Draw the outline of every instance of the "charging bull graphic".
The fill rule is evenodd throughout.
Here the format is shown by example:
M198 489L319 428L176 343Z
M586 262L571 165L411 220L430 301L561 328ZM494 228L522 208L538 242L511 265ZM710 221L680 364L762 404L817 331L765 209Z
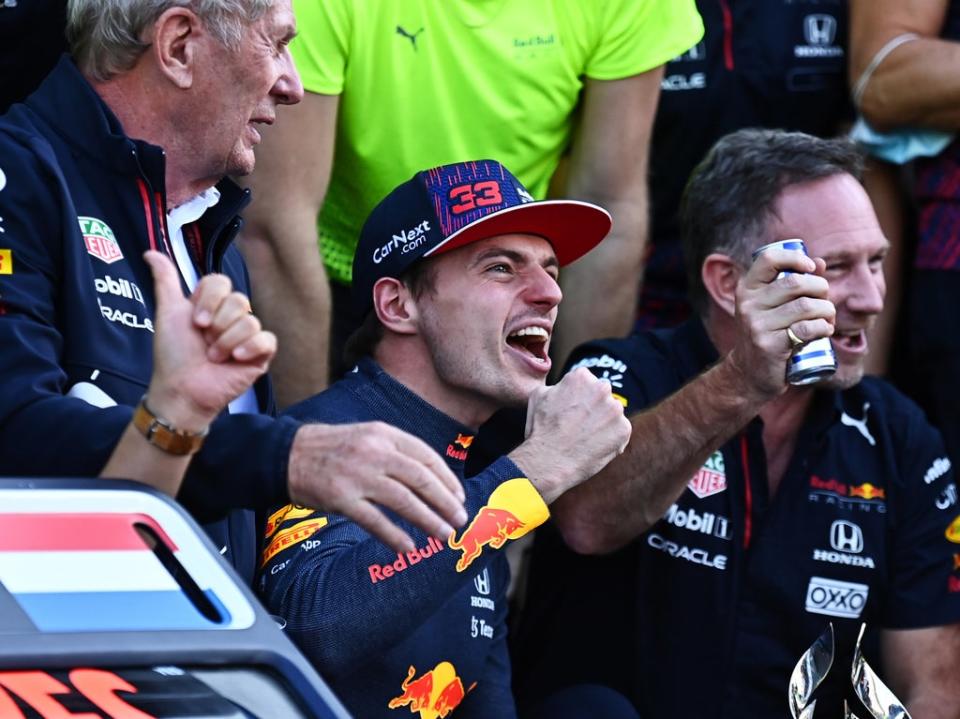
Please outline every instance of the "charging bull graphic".
M549 512L538 492L526 478L514 478L499 485L490 496L486 505L480 509L457 540L456 533L449 538L448 545L462 553L456 564L456 571L464 572L482 552L485 545L497 549L501 547L509 540L517 539L541 524L548 518Z
M408 706L411 713L420 713L420 719L444 719L461 703L467 692L476 686L475 681L466 691L451 662L444 661L414 680L416 670L414 666L409 667L407 678L401 684L404 693L388 702L388 707L392 709Z

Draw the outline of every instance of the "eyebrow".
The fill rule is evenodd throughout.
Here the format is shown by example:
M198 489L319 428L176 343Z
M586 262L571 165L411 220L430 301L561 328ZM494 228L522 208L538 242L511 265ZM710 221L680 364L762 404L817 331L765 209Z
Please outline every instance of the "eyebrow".
M498 256L507 258L519 265L527 264L531 262L529 255L517 251L499 247L491 247L478 254L474 260L474 264L478 264L484 261ZM551 255L540 265L545 268L551 267L559 269L559 263L555 255Z

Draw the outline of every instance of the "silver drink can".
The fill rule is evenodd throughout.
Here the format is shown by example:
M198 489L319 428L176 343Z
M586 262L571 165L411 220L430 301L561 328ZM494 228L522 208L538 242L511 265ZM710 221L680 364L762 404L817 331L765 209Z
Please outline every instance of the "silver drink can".
M833 375L837 368L837 360L829 338L824 337L806 343L797 347L789 360L786 372L786 379L792 385L806 385L815 383ZM804 242L800 239L787 239L762 246L751 254L754 260L764 252L770 249L776 248L801 252L808 255ZM779 274L778 278L790 272L784 271Z

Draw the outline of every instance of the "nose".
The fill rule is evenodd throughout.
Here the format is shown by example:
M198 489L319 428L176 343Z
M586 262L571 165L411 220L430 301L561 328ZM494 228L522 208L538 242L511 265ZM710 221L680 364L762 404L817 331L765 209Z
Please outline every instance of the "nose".
M856 268L850 278L849 291L845 303L848 309L852 312L865 315L877 315L883 310L885 291L885 281L882 268L872 269L868 263L862 263Z
M271 89L271 95L276 98L278 104L291 105L299 103L303 99L304 89L300 77L288 48L284 47L281 59L282 67L280 75Z
M528 302L539 306L548 311L556 307L562 299L562 293L557 279L542 267L536 266L533 270L525 296Z

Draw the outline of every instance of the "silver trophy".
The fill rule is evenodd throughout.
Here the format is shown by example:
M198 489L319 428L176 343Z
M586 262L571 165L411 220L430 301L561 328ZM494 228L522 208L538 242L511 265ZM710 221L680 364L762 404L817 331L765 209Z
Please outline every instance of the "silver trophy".
M793 719L812 719L817 700L810 701L813 692L822 682L831 669L834 658L834 633L832 623L830 623L827 630L804 652L793 670L789 684L788 699Z
M861 643L867 625L862 623L854 651L851 677L855 693L874 719L911 719L910 715L899 700L888 687L884 684L862 656ZM858 719L851 714L852 719Z
M791 676L788 691L788 701L793 719L812 719L817 700L811 701L812 693L822 682L832 667L834 656L834 634L832 623L828 628L800 658ZM863 623L854 650L851 675L854 692L874 719L912 719L901 703L863 658L861 644L866 627ZM844 702L844 719L859 719Z

